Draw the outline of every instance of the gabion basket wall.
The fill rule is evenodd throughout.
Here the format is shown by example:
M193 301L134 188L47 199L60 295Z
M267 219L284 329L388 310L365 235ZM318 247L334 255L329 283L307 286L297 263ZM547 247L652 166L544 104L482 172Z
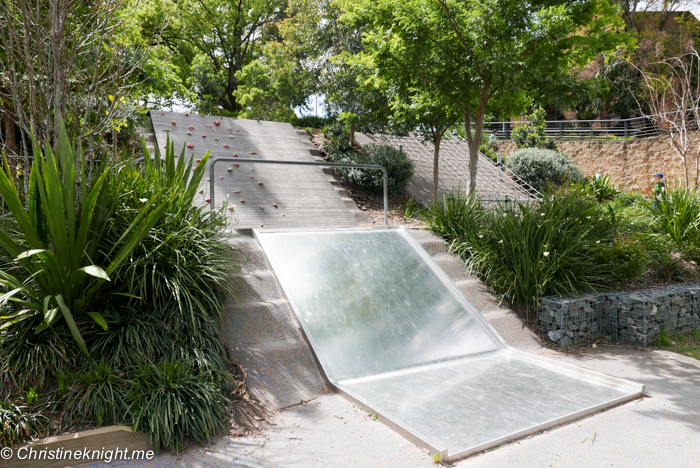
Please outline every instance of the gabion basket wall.
M700 282L681 285L626 292L605 293L575 298L555 296L541 298L537 314L537 325L539 330L547 334L554 342L563 346L609 337L613 341L626 343L643 348L652 344L661 330L666 330L669 334L684 333L700 328Z

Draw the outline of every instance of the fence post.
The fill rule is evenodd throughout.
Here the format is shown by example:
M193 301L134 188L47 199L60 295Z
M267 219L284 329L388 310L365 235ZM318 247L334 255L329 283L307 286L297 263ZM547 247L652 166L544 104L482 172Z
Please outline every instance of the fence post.
M628 120L625 120L624 123L624 137L627 138L628 136Z
M562 139L563 131L563 122L559 122L559 137L560 141Z
M510 210L510 197L507 193L505 196L505 206L506 212L509 212Z

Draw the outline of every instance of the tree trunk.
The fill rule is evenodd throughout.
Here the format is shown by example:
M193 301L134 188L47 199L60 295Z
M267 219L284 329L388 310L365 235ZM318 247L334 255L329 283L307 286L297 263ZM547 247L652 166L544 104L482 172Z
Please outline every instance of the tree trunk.
M434 148L433 171L433 203L437 202L438 194L439 170L439 155L442 133L436 131L436 135Z
M351 125L350 138L350 142L351 146L354 146L355 144L355 128L356 124L353 122Z
M469 163L469 194L474 196L476 189L477 168L480 142L482 133L483 121L483 115L479 112L475 121L475 129L473 137L471 134L471 121L465 113L465 131L469 145L470 160Z

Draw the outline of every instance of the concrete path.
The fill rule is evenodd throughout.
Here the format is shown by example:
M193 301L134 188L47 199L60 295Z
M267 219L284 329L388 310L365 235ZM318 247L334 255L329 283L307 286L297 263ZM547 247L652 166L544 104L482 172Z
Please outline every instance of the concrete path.
M488 467L585 468L687 468L698 466L698 442L700 438L700 361L684 362L666 357L660 353L613 347L601 347L598 351L583 357L576 357L542 349L541 354L615 376L646 383L650 396L563 426L463 460L454 465L460 468ZM273 424L257 436L232 438L224 437L209 447L194 447L177 457L170 454L162 454L152 461L139 463L116 463L110 466L192 468L226 467L287 468L329 467L347 468L378 467L435 467L429 456L340 396L332 394L322 396L304 406L297 406L275 413L270 419ZM110 465L94 464L96 468Z

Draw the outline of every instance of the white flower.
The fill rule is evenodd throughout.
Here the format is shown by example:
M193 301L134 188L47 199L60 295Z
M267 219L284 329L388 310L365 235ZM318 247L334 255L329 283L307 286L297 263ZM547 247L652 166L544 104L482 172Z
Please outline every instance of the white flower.
M503 243L503 240L499 240L498 244L499 242L499 244Z
M143 203L147 202L149 200L145 198L140 198L139 201Z
M543 256L547 257L548 255L549 257L550 252L546 251L544 253L543 251Z
M586 219L591 219L591 216L587 216Z
M541 213L541 216L545 216L545 213Z
M596 243L599 244L600 242L600 240L597 240Z
M478 236L479 238L483 238L483 235L479 234Z

